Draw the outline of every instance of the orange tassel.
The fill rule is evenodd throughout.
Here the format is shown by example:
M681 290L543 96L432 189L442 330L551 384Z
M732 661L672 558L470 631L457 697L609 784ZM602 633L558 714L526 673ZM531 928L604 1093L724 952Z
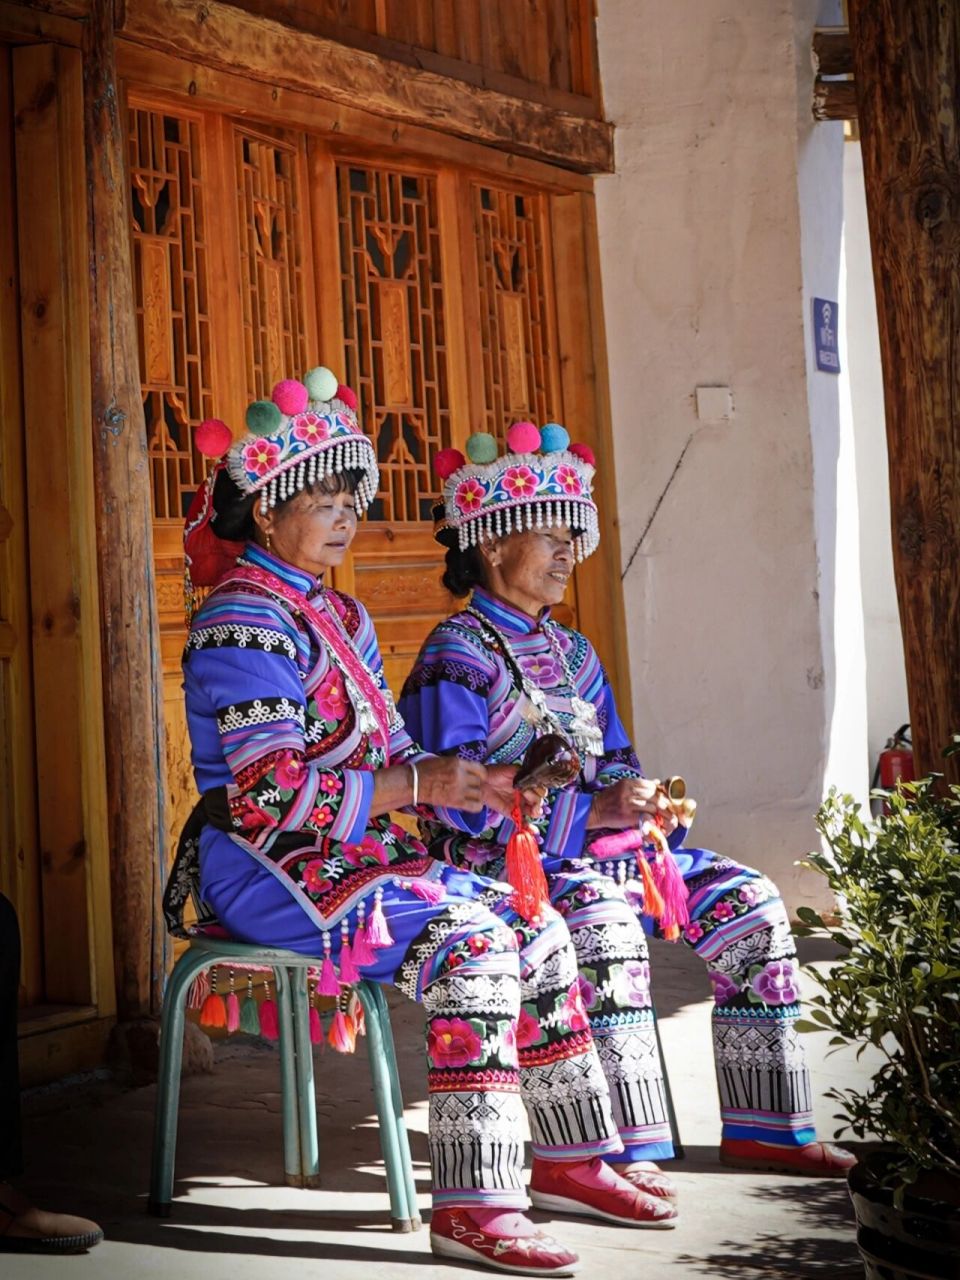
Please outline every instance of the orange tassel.
M645 913L659 919L664 909L664 902L655 882L652 869L644 852L640 850L637 855L637 863L643 885L643 907Z
M206 997L200 1011L199 1024L204 1027L219 1028L227 1027L227 1013L224 998L215 991L211 991Z
M512 816L516 829L509 838L506 851L506 878L515 890L511 897L511 905L526 920L534 922L549 902L548 886L543 870L537 837L524 823L517 793Z
M351 1053L355 1050L356 1032L351 1020L338 1008L335 1013L328 1034L328 1042L336 1051L344 1053Z

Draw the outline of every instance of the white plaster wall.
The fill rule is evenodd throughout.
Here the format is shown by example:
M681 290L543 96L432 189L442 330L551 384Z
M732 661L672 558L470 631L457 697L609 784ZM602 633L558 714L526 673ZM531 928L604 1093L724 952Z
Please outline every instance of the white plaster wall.
M859 513L860 563L866 652L868 745L871 769L889 737L909 718L902 636L893 573L888 466L881 363L860 143L848 143L844 148L844 201L847 302L845 324L853 427L856 443L856 472L860 496Z
M757 864L777 879L791 910L804 900L826 904L821 879L794 864L816 841L811 818L824 792L828 763L847 779L865 764L855 729L844 735L834 712L848 725L847 669L837 661L834 634L838 591L848 590L849 553L838 560L828 501L837 494L840 423L837 380L818 388L808 374L809 295L835 297L839 273L841 136L829 126L816 138L810 120L810 31L825 7L809 0L600 0L597 20L605 113L616 125L617 173L596 184L623 558L625 604L631 651L634 723L640 755L650 773L683 772L701 803L697 841ZM693 392L699 383L731 386L736 410L731 421L698 422ZM803 227L819 189L832 192L805 239Z

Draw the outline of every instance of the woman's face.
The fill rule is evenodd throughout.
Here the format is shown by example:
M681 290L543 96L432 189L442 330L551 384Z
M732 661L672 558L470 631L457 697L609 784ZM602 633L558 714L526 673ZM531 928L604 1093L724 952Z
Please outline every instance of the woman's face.
M530 530L514 533L489 544L481 544L487 570L488 586L492 592L535 618L545 606L555 606L562 600L575 563L572 532L566 525Z
M254 507L254 519L261 533L261 542L268 543L271 552L293 566L318 577L330 568L339 566L343 561L356 533L357 519L355 495L347 489L332 494L319 488L304 490L275 510L262 514Z

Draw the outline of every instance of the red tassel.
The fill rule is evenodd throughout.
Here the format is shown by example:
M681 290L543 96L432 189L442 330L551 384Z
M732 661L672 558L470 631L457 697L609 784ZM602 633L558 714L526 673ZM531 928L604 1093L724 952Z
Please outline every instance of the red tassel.
M187 1007L194 1010L201 1009L210 991L210 982L208 973L205 969L199 973L192 983L188 994Z
M410 891L416 896L429 903L436 904L445 898L446 894L445 886L441 882L424 878L419 878L409 882Z
M382 909L381 896L378 891L374 901L374 906L366 926L366 938L369 946L375 949L380 949L392 946L394 941L391 935Z
M322 1024L318 1010L315 1006L311 1005L309 1012L309 1028L311 1044L315 1045L322 1044L324 1039Z
M366 926L361 923L354 936L352 950L354 964L359 968L373 964L376 959L376 955L367 938Z
M227 1015L224 998L212 990L206 997L201 1008L199 1022L202 1027L221 1028L227 1025Z
M516 828L508 841L506 852L506 878L514 889L510 903L525 920L535 921L549 901L548 885L543 871L537 838L524 823L517 794L512 817Z
M340 952L340 979L342 983L352 984L360 980L361 976L351 953L349 941L344 937Z
M335 1013L328 1034L328 1042L337 1052L348 1053L355 1051L356 1032L352 1024L342 1011L338 1008Z
M226 998L226 1029L229 1034L236 1032L240 1026L240 1007L239 1000L235 992L231 990Z
M266 998L260 1006L260 1032L263 1037L270 1040L279 1040L279 1029L277 1008L276 1004L272 998Z

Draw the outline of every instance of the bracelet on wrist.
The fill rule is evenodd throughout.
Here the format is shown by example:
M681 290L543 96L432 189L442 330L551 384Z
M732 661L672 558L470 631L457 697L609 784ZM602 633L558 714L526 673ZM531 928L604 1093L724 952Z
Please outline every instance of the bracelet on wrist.
M419 774L417 764L411 761L409 767L411 774L412 807L417 807L419 803Z

